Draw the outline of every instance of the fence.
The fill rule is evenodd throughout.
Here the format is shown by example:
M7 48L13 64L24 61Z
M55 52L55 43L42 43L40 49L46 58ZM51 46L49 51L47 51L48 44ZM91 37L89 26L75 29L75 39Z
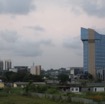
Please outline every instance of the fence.
M67 100L69 98L67 96L63 96L57 95L48 94L36 93L32 93L33 96L37 96L41 98L43 97L57 100L61 99L62 100ZM71 102L79 102L85 104L105 104L105 102L96 102L90 99L81 98L75 97L70 97Z

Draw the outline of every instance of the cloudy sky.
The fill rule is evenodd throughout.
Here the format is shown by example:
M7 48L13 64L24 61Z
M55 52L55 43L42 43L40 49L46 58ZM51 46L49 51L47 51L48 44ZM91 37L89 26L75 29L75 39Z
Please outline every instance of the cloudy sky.
M37 65L41 64L44 69L56 68L64 67L81 66L83 65L83 48L82 43L80 39L80 31L81 27L89 28L93 28L94 29L100 33L105 34L105 0L0 0L0 59L2 60L7 59L11 59L13 63L13 67L15 65L27 65L30 67L33 63L34 61L35 65Z

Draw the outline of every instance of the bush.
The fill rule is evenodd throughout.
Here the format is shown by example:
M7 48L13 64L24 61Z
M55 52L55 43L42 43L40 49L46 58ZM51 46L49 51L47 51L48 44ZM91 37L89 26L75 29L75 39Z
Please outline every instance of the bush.
M0 97L8 97L8 94L5 92L0 92Z
M70 92L66 94L68 97L72 97L78 95L72 92Z
M48 88L48 87L44 85L42 86L35 86L35 92L42 93L46 92Z
M99 95L94 95L96 96L90 96L89 98L95 101L102 101L103 100L103 96Z
M52 94L58 94L60 92L55 88L49 88L47 91L47 93Z
M4 92L9 93L10 95L11 91L11 87L5 87L4 90Z
M68 96L67 98L67 102L71 102L71 96Z

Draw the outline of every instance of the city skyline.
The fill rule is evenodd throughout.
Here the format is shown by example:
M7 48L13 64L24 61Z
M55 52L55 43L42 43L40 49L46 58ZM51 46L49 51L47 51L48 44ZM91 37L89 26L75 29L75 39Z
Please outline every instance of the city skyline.
M67 67L77 66L79 67L83 66L83 46L81 41L80 36L81 27L90 28L92 28L102 34L105 34L105 16L104 9L105 9L104 5L105 1L101 0L92 0L94 1L88 0L55 0L5 0L1 0L0 3L0 59L4 60L5 59L11 59L14 67L16 65L32 66L33 62L37 65L41 65L44 69Z

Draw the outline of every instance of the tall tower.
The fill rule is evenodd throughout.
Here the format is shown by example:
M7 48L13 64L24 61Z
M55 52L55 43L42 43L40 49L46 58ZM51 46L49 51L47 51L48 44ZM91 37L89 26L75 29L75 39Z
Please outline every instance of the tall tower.
M41 65L37 65L35 68L36 75L40 75L41 73Z
M84 53L83 57L84 57L83 61L84 67L84 71L86 71L93 75L94 78L96 78L96 74L97 70L100 70L105 68L105 35L102 35L98 33L92 29L89 29L81 28L81 39L83 43L83 55Z
M34 66L34 64L31 68L30 73L34 75L40 75L41 73L41 65Z
M3 71L3 65L4 65L2 60L0 60L0 71Z
M5 60L4 65L4 70L8 70L11 69L12 65L12 64L11 60Z

